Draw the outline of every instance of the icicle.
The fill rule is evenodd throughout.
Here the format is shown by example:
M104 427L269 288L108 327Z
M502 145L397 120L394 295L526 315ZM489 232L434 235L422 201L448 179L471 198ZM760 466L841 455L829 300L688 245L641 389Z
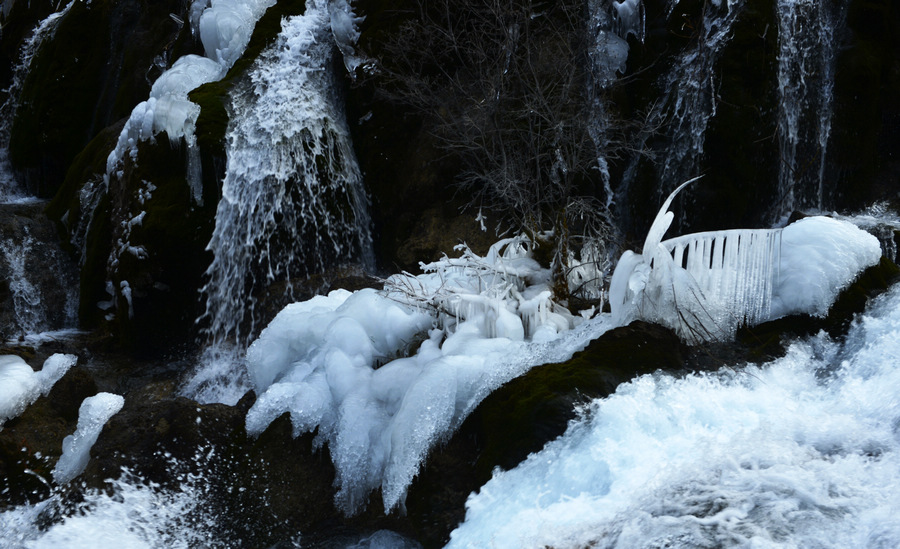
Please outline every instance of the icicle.
M739 326L757 324L781 315L800 312L819 315L825 314L837 296L838 288L848 283L864 268L877 262L881 254L877 239L847 223L821 217L807 218L784 229L740 229L697 233L660 241L672 220L672 214L668 209L676 193L685 187L684 183L665 201L647 235L641 255L625 252L615 270L610 287L610 303L614 319L622 325L639 318L673 328L683 339L694 343L731 337ZM788 268L782 265L784 232L790 230ZM831 259L824 267L825 256ZM785 271L788 277L782 288Z

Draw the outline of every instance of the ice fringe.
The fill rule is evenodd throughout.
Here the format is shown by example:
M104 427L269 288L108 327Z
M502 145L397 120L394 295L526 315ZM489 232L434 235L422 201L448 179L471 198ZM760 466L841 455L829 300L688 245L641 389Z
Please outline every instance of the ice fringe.
M882 254L876 238L848 223L824 217L809 217L781 229L742 229L696 233L662 241L663 236L671 224L674 214L668 210L674 197L695 178L679 186L665 201L649 230L641 254L625 251L617 265L610 284L610 304L614 322L621 325L640 319L668 326L690 343L730 338L740 325L752 325L794 313L825 315L841 289L854 279L861 270L878 262Z

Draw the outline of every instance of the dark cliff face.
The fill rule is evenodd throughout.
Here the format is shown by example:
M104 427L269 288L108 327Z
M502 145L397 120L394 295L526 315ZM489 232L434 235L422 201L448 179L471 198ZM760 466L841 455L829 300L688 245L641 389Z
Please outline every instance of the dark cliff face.
M51 198L57 192L75 156L104 128L129 114L136 104L147 99L151 85L163 67L182 54L197 50L188 27L170 17L170 13L179 14L183 12L182 2L102 1L96 2L74 2L51 36L44 40L35 52L28 75L23 84L10 133L10 159L26 190L40 197ZM16 13L9 14L11 23Z
M95 327L104 317L95 304L106 299L105 281L137 281L144 304L133 307L135 316L109 328L128 340L148 334L141 345L152 346L167 333L193 329L202 274L211 257L203 250L211 229L223 173L227 91L277 32L281 16L303 12L303 2L279 1L262 22L247 53L223 81L203 86L190 95L203 108L197 131L203 169L204 207L192 204L188 191L175 191L186 180L184 151L168 145L165 137L142 145L141 157L151 160L129 167L110 189L111 195L91 204L83 201L86 182L99 180L123 119L137 103L147 98L152 81L181 55L199 52L201 46L190 34L185 2L112 1L76 2L37 51L10 121L10 160L30 192L53 200L48 216L59 222L64 242L86 241L81 273L82 322ZM377 62L359 70L355 80L343 72L348 120L371 202L378 268L385 273L413 269L464 241L478 251L497 238L493 230L510 212L486 209L487 232L475 222L477 187L458 185L472 169L470 158L447 147L440 125L468 99L444 91L445 106L430 110L397 99L396 81L384 77L385 69L397 69L383 53L405 33L403 25L423 15L418 2L359 0L354 7L363 17L359 49ZM739 3L730 33L710 64L711 90L699 103L715 111L706 124L701 153L677 177L706 176L678 201L675 232L769 225L778 195L778 176L783 160L778 146L778 42L775 0L747 0ZM847 0L837 40L831 133L823 176L826 209L858 208L878 200L894 200L900 187L900 32L900 8L886 0ZM622 122L625 147L609 156L613 218L626 240L641 240L663 196L680 181L662 181L664 160L672 156L673 116L663 115L648 123L646 114L662 106L672 84L672 70L703 38L704 21L712 18L712 3L684 0L670 10L670 2L647 0L645 40L630 36L627 72L602 95L609 115ZM147 207L148 226L137 231L150 256L110 278L107 263L126 215L137 215L136 199L143 182L158 177L167 182ZM3 19L1 80L7 86L23 40L51 10L50 3L17 1ZM607 199L596 165L579 176L573 187L602 202ZM469 67L434 54L442 62L423 67L424 74L462 73ZM508 2L509 10L539 8L544 4L519 0ZM451 3L450 19L463 18L464 3ZM534 57L543 70L553 64L548 55ZM559 39L545 39L547 52L558 51ZM696 65L712 54L700 49ZM77 219L89 219L89 227L77 228ZM162 332L144 329L153 326L173 328ZM573 34L582 22L570 20Z

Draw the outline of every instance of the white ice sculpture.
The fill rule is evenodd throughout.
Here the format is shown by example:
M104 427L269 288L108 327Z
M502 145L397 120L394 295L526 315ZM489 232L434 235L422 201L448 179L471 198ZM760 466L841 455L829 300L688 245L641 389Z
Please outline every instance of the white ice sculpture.
M641 255L626 250L615 269L610 286L610 306L615 321L622 326L638 318L670 327L683 339L692 343L730 338L740 325L753 325L790 314L801 313L825 316L842 288L848 284L864 269L880 261L881 251L876 238L849 223L820 216L805 218L782 229L741 229L695 233L663 241L663 236L671 224L674 215L668 209L677 193L695 179L678 186L664 203L648 232Z

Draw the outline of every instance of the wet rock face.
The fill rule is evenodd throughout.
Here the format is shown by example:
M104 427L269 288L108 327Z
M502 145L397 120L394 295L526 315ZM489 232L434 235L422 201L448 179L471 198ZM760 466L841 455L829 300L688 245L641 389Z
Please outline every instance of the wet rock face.
M46 40L36 52L21 92L12 125L10 139L10 159L27 191L40 197L51 198L60 186L72 160L99 131L129 114L134 106L148 97L150 86L161 70L182 53L196 48L188 25L179 23L168 14L184 17L187 6L179 0L160 2L144 0L75 2L59 23L51 39Z
M26 334L70 327L74 327L75 320L77 273L74 265L59 245L55 227L43 214L44 203L0 205L0 340L16 339Z

